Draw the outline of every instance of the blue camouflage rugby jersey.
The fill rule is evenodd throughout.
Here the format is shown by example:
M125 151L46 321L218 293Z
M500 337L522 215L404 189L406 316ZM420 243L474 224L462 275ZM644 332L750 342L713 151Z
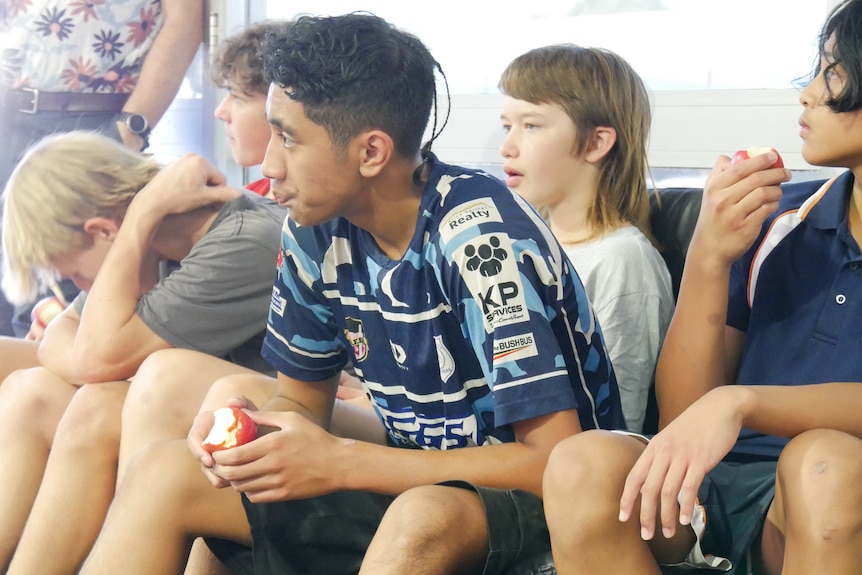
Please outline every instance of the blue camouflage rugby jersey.
M377 246L370 234L341 218L310 228L286 219L263 354L281 373L305 381L318 381L334 375L350 360L395 444L440 449L513 441L512 423L576 407L582 428L624 428L618 391L600 331L581 282L545 223L525 201L488 174L435 162L423 195L415 231L404 257L393 262Z

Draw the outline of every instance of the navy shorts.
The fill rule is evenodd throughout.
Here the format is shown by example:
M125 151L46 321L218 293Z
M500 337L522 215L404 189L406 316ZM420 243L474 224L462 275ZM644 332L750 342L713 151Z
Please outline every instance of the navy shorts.
M235 575L350 575L358 572L366 551L393 497L373 493L352 491L335 493L308 499L262 504L255 504L242 497L251 530L253 550L231 542L210 538L206 541L214 553ZM540 497L524 491L491 489L462 482L449 482L442 484L472 490L480 496L487 516L489 532L489 552L483 575L503 575L513 564L550 551L550 542Z

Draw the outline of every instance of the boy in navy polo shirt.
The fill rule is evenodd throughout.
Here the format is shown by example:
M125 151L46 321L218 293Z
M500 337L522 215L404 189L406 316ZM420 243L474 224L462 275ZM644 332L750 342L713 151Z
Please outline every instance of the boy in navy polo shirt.
M862 256L862 35L862 0L843 1L829 16L820 36L820 59L810 82L800 94L802 154L808 163L850 169L830 182L777 187L790 176L774 166L775 152L732 165L726 156L719 159L705 187L703 206L690 249L677 307L658 366L657 382L663 430L649 442L619 434L588 432L564 441L553 451L544 479L545 504L557 573L660 573L658 564L685 564L746 574L746 565L769 575L825 573L837 575L862 573L862 384Z

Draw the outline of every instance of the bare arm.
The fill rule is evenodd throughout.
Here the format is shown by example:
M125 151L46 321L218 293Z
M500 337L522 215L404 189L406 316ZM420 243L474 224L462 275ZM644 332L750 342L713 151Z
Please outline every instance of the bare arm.
M158 258L151 246L153 235L167 215L191 212L201 207L233 199L238 192L208 185L222 183L223 177L202 158L187 156L161 171L133 200L88 295L74 347L75 368L80 378L90 382L108 381L130 377L146 357L156 350L171 347L169 343L152 331L136 313L137 301L155 282L155 269ZM194 243L190 240L187 250Z
M49 324L45 330L44 337L39 343L37 355L41 365L49 369L71 383L78 385L83 383L75 373L72 362L74 342L77 334L80 318L73 306L69 305L66 309Z
M721 156L705 186L702 207L688 253L677 304L659 359L656 372L656 388L660 410L660 427L665 426L696 400L712 389L735 381L744 339L744 333L726 326L729 276L732 264L754 243L765 220L777 207L781 194L778 184L790 178L784 169L768 169L771 156L762 155L729 168L729 159Z
M173 100L202 40L203 32L203 2L199 0L162 0L161 5L164 21L144 61L138 83L124 107L124 111L141 114L149 121L150 126L155 126L159 121ZM117 126L125 144L135 150L140 150L144 140L128 131L124 123L118 122Z
M398 494L412 487L453 479L461 479L492 487L525 489L540 495L542 475L550 450L562 439L581 430L575 410L563 411L513 424L517 442L497 445L443 451L400 449L333 436L311 421L326 425L330 417L338 377L324 383L308 384L279 375L279 393L265 407L266 411L251 413L259 425L278 429L246 445L217 453L211 458L198 447L212 421L210 413L200 415L189 437L190 448L206 465L214 460L216 472L224 487L229 483L254 501L274 501L313 496L341 490L364 490L382 493ZM288 411L270 411L274 406Z

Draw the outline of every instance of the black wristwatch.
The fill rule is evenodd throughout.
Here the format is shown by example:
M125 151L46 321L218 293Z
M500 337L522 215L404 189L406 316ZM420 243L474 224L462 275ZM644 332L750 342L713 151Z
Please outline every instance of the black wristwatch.
M151 128L146 117L139 114L127 112L119 112L116 117L117 121L122 121L130 132L137 135L143 139L143 146L140 151L144 151L149 146L149 136L151 132Z

